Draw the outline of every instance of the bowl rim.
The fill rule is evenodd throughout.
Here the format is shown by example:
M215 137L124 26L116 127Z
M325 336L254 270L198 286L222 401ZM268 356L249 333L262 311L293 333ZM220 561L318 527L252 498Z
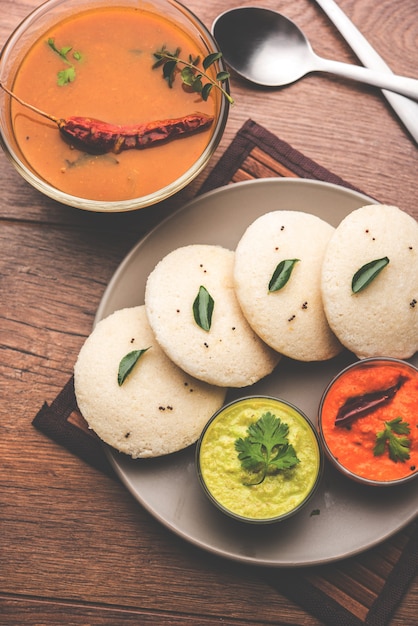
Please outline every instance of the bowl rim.
M147 195L125 200L106 201L87 199L59 190L30 169L21 159L9 141L0 118L0 144L6 156L24 180L37 190L46 196L64 205L93 212L99 212L110 213L131 211L145 208L166 200L186 187L203 171L221 141L228 119L230 104L228 100L221 94L219 98L219 108L210 138L203 151L192 165L180 176L174 181ZM2 68L5 72L5 64L12 52L15 44L36 21L46 15L52 7L56 9L63 5L68 5L69 0L47 0L29 12L13 30L0 50L0 80L6 84L2 76ZM207 48L209 53L220 51L217 43L210 30L194 12L181 2L177 0L157 0L168 4L185 16L196 30L194 37L199 34L200 44ZM138 6L131 0L116 0L115 6ZM111 7L112 3L105 0L93 0L93 5ZM77 8L77 12L84 12L91 8L88 0ZM218 61L219 71L227 71L222 56ZM0 104L6 101L7 94L0 89ZM230 94L230 86L228 78L223 84L225 91ZM143 1L144 7L152 7L152 2ZM34 38L29 43L29 47L35 42ZM17 67L12 75L13 80Z
M291 517L296 514L307 505L314 495L317 490L322 478L324 469L324 457L319 436L317 430L312 422L303 411L294 404L281 398L266 394L251 394L234 399L226 403L215 412L209 419L201 432L196 445L195 456L195 464L199 482L204 492L212 504L229 517L238 521L250 524L259 525L275 523L283 521ZM232 511L223 505L213 496L204 479L201 471L200 460L200 452L205 435L210 426L219 416L219 415L233 406L254 399L266 400L273 401L286 406L290 408L301 417L303 421L307 424L317 444L318 456L318 468L314 482L310 490L302 501L293 509L283 514L265 518L256 518L240 515Z
M354 369L360 368L370 363L388 362L397 364L412 369L418 376L418 367L406 360L400 358L387 356L377 356L373 357L367 357L354 362L345 367L332 378L325 388L321 397L318 409L318 430L321 443L326 457L335 468L342 474L355 482L366 486L382 488L393 487L404 484L413 480L418 476L418 470L405 477L390 480L382 481L367 478L359 475L346 467L336 459L329 447L324 434L322 426L322 408L327 395L336 381L348 372Z

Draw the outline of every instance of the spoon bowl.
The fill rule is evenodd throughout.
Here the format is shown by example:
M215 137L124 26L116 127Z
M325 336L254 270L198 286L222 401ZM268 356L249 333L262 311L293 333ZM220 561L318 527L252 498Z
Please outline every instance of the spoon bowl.
M213 33L222 51L225 61L234 71L249 81L263 86L278 87L293 83L303 77L309 70L309 57L306 53L306 47L310 53L313 49L303 33L294 22L282 15L273 11L249 7L229 10L217 17L213 25Z
M276 11L255 7L239 7L220 14L213 23L212 31L225 61L233 71L252 83L268 87L279 87L293 83L311 72L326 72L396 92L418 100L418 80L376 72L367 68L326 59L316 55L305 35L293 21Z

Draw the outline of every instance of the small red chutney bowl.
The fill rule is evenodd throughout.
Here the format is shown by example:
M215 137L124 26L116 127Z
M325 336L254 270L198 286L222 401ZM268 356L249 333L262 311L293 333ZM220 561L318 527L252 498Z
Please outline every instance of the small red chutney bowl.
M319 406L318 427L321 441L326 455L333 465L346 476L358 482L373 486L390 486L402 484L415 478L418 472L418 369L408 362L389 357L375 357L361 360L343 369L329 384L325 390Z

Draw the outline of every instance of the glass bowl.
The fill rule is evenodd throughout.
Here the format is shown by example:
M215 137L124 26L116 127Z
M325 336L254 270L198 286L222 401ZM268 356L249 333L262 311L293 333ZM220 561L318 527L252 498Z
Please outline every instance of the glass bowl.
M127 150L114 158L120 161L130 152L146 154L150 164L154 158L159 165L152 169L155 173L142 178L157 186L134 194L140 197L117 197L117 183L112 188L112 198L91 198L85 193L60 190L59 174L55 171L53 183L47 176L38 174L25 154L26 146L22 137L20 142L15 137L14 126L17 114L37 115L22 107L0 88L0 140L5 153L22 177L35 188L47 196L63 204L91 211L116 212L135 210L155 204L173 195L189 184L205 167L221 140L227 120L229 109L229 99L214 87L207 101L203 101L200 94L189 92L191 113L213 103L214 120L210 129L198 134L206 137L195 147L184 170L176 163L179 155L184 153L187 139L179 139L168 143L176 145L175 151L170 147L170 157L154 157L159 147L154 147L143 150ZM37 42L42 42L54 26L69 18L73 19L88 10L126 8L162 17L167 21L175 23L180 32L197 45L197 49L201 51L199 68L202 69L202 60L210 54L219 52L215 40L201 21L189 9L174 0L58 0L48 0L27 16L9 37L1 52L0 61L0 78L2 85L13 92L27 54ZM149 52L149 67L153 82L156 74L166 92L162 97L169 102L172 95L161 68L152 68L155 58ZM176 169L175 179L163 183L161 171L169 158ZM104 119L90 111L60 114L54 111L46 111L59 119L74 115ZM140 86L141 96L133 101L138 104L139 113L147 97L149 85ZM218 71L225 71L221 58L207 70L215 80ZM107 80L103 80L103 94L100 94L99 103L113 95ZM176 74L174 89L187 91L180 77ZM69 95L77 82L77 77L73 83L62 87ZM173 113L164 117L155 116L157 120L163 120L182 117ZM229 83L226 79L221 85L229 97ZM48 151L47 145L40 140L38 150ZM160 49L166 44L162 40L155 48ZM138 165L138 173L131 176L141 177L141 167ZM56 41L54 46L61 51L61 42ZM37 106L37 102L30 102L34 106L45 111L45 107ZM107 119L104 121L120 124L126 123ZM62 67L68 67L68 63L62 60ZM133 97L128 89L126 99ZM130 175L135 168L127 166ZM183 57L188 58L188 51L184 50ZM45 93L49 87L45 78ZM102 176L108 186L107 175ZM154 117L146 121L156 121ZM138 119L138 124L146 120ZM130 119L126 124L134 124ZM55 137L53 142L60 143ZM60 134L56 127L56 136ZM51 121L50 127L55 128Z
M283 400L265 396L251 396L236 400L226 405L214 414L205 427L198 441L196 449L196 465L199 479L204 491L211 502L225 514L239 521L260 524L276 522L286 519L300 511L310 500L319 484L323 466L323 458L317 432L307 417L293 405ZM249 445L255 466L249 468L245 459ZM264 461L257 463L260 453ZM254 436L260 443L253 441Z
M402 484L415 478L418 473L418 369L408 362L394 358L370 357L356 362L345 368L333 378L325 390L320 402L318 420L319 433L326 456L337 470L354 481L371 486L384 487Z

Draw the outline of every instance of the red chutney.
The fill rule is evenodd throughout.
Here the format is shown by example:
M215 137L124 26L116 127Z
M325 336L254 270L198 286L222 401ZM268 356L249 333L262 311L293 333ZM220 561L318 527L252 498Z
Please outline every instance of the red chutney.
M370 480L384 483L404 478L416 474L418 467L418 370L399 361L387 359L366 359L347 369L333 382L325 393L320 408L320 430L328 452L334 457L339 464L357 476ZM385 429L385 423L399 417L409 425L410 433L406 436L410 440L409 459L396 462L390 458L387 441L383 455L375 456L374 449L376 442L376 434ZM378 403L367 413L354 415L351 419L335 424L339 409L350 399L373 393L374 398L379 397L390 388L393 394L386 402Z

